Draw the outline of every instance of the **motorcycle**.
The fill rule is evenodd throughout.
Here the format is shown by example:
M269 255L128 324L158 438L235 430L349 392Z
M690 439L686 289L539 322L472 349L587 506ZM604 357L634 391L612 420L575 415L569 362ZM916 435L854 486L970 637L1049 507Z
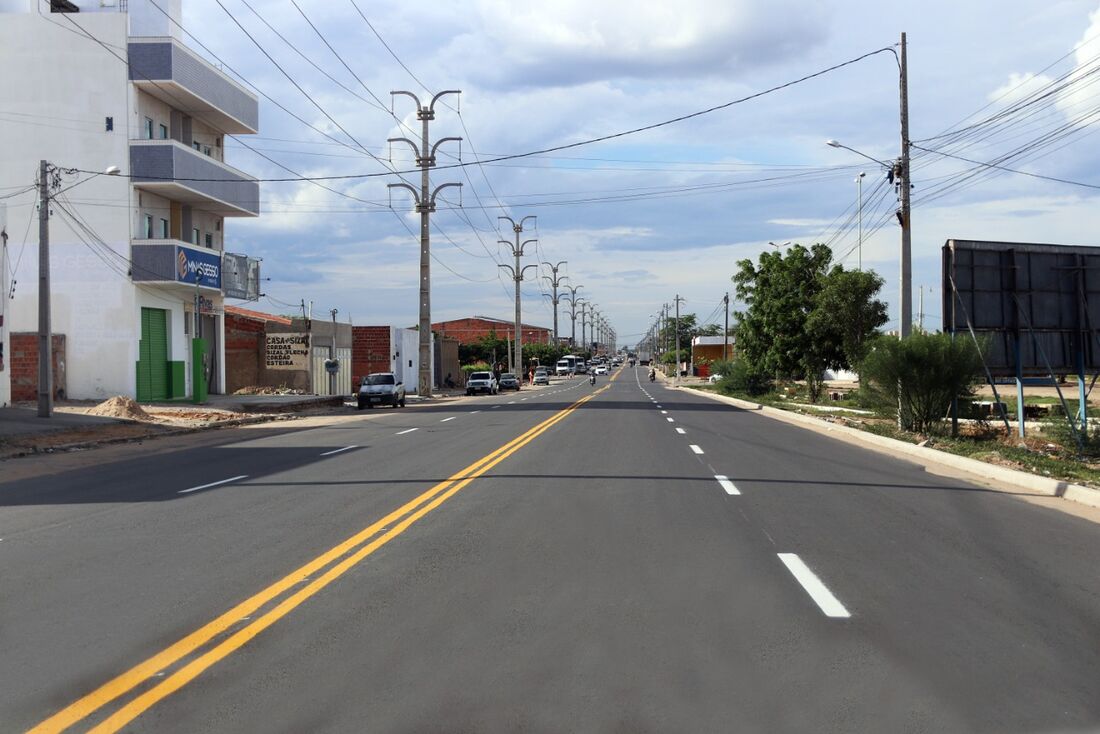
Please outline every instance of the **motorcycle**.
M596 376L594 372L589 376L590 384L595 385L596 383Z
M649 376L649 380L650 382L654 382L656 378L655 371L650 371Z

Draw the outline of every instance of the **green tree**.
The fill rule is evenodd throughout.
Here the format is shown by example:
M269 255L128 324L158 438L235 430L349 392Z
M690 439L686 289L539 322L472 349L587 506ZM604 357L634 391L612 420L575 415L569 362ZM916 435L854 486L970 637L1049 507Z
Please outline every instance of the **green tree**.
M882 279L874 273L846 271L841 265L832 266L832 251L824 244L815 244L809 249L797 244L785 252L763 252L756 264L746 259L738 263L739 269L733 278L738 299L747 305L746 311L736 312L739 356L750 374L805 379L811 401L816 402L820 396L824 370L848 368L865 354L865 343L886 320L885 304L875 298L882 285Z

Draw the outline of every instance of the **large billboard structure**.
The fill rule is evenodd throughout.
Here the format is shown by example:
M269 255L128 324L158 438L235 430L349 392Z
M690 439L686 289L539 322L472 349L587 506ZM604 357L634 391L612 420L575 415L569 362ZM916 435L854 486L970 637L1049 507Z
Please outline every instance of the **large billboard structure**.
M1082 408L1085 403L1084 375L1100 373L1100 247L965 240L949 239L943 247L943 330L949 333L969 333L982 343L985 365L991 377L1015 377L1019 386L1027 377L1078 375ZM1023 430L1021 397L1020 431Z

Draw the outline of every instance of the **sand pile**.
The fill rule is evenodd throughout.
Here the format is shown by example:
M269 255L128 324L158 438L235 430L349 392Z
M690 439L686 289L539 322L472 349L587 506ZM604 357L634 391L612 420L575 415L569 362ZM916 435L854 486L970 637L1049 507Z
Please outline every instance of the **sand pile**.
M86 412L90 415L144 421L154 420L136 401L124 396L116 396L101 403Z

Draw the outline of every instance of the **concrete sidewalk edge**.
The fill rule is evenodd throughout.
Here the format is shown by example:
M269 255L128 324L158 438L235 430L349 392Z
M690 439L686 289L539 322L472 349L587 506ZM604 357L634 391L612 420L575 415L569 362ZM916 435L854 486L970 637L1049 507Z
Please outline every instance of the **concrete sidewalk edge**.
M1100 509L1100 490L960 456L932 448L919 446L857 429L830 423L817 418L702 390L693 390L693 393L774 419L811 429L837 439L866 446L871 449L896 456L900 454L927 468L931 465L945 466L972 475L987 485L991 480L1002 482L1043 495L1063 498Z

